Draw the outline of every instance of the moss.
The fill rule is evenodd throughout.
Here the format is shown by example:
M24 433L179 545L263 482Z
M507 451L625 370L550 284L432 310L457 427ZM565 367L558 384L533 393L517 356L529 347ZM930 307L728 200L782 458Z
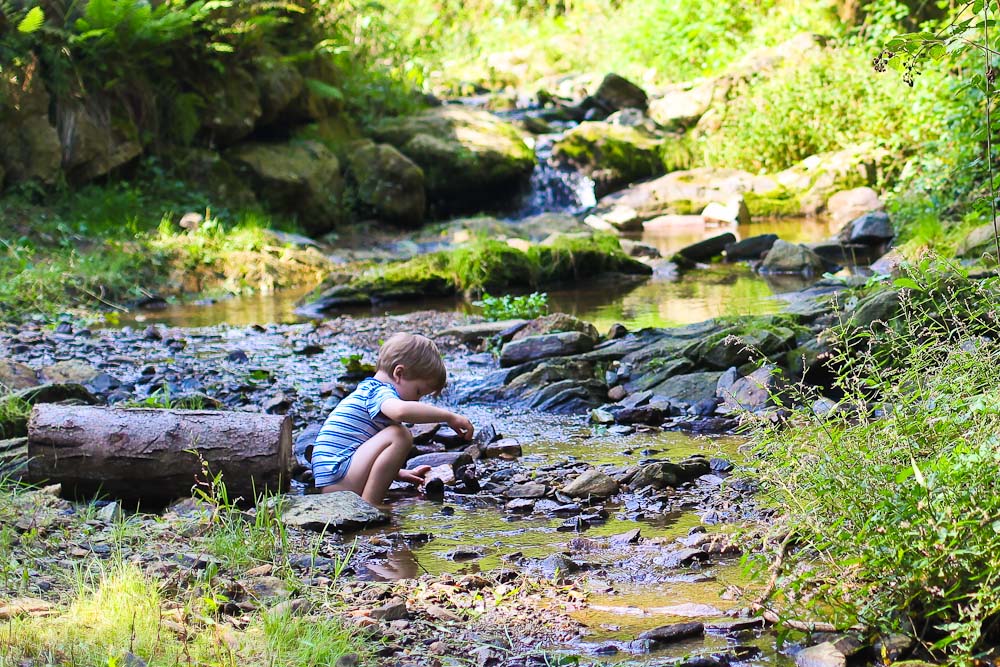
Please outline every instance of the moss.
M321 288L315 293L335 296L340 303L376 300L414 298L431 295L498 293L508 290L533 289L560 282L580 280L604 273L650 274L649 267L627 256L614 236L596 235L582 237L560 236L550 245L532 247L526 252L496 240L478 240L468 245L417 257L409 260L370 268L345 284Z
M760 194L750 191L744 193L743 197L752 216L794 216L802 214L802 203L799 196L782 188L765 194Z
M630 181L663 173L664 169L660 139L634 128L602 123L585 122L565 135L553 148L553 154L558 159L566 160L589 172L599 169L613 172L616 180Z

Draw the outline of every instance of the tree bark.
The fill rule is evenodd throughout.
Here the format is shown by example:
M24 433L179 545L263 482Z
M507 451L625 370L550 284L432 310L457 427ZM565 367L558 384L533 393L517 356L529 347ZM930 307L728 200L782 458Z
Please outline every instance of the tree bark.
M264 491L281 492L288 487L291 458L291 417L244 412L144 409L39 404L33 408L28 427L28 482L62 483L65 492L76 495L104 494L115 498L161 501L190 495L196 483L208 490L215 475L220 474L231 501L239 497L252 501Z

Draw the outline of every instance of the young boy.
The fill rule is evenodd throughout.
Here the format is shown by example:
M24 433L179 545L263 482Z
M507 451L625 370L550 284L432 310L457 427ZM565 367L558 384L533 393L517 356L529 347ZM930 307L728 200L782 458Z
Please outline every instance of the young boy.
M324 493L342 490L351 490L373 505L380 504L394 479L419 485L431 467L421 466L413 470L401 469L412 447L412 433L399 422L424 423L445 422L467 440L472 439L474 428L470 421L463 416L435 406L419 403L421 397L441 391L446 384L446 370L435 342L423 336L399 332L384 342L379 351L375 376L361 382L355 391L341 401L326 420L315 442L311 459L316 486Z

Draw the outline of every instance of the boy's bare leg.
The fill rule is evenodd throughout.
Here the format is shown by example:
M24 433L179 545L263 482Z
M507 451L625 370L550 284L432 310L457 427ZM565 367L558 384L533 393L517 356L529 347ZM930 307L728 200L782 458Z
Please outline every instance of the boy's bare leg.
M347 474L339 482L323 487L322 491L326 493L334 491L347 490L355 492L368 502L374 505L382 502L390 484L396 476L412 447L412 435L408 429L399 425L393 425L384 429L360 446L353 456Z

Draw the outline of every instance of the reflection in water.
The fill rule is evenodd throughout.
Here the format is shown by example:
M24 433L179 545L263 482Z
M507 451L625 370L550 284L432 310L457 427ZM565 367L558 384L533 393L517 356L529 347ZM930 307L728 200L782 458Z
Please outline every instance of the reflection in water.
M416 557L409 549L402 548L391 551L384 561L368 561L364 565L371 577L364 576L362 572L359 578L366 579L370 578L377 581L392 581L403 579L415 578L423 573Z

